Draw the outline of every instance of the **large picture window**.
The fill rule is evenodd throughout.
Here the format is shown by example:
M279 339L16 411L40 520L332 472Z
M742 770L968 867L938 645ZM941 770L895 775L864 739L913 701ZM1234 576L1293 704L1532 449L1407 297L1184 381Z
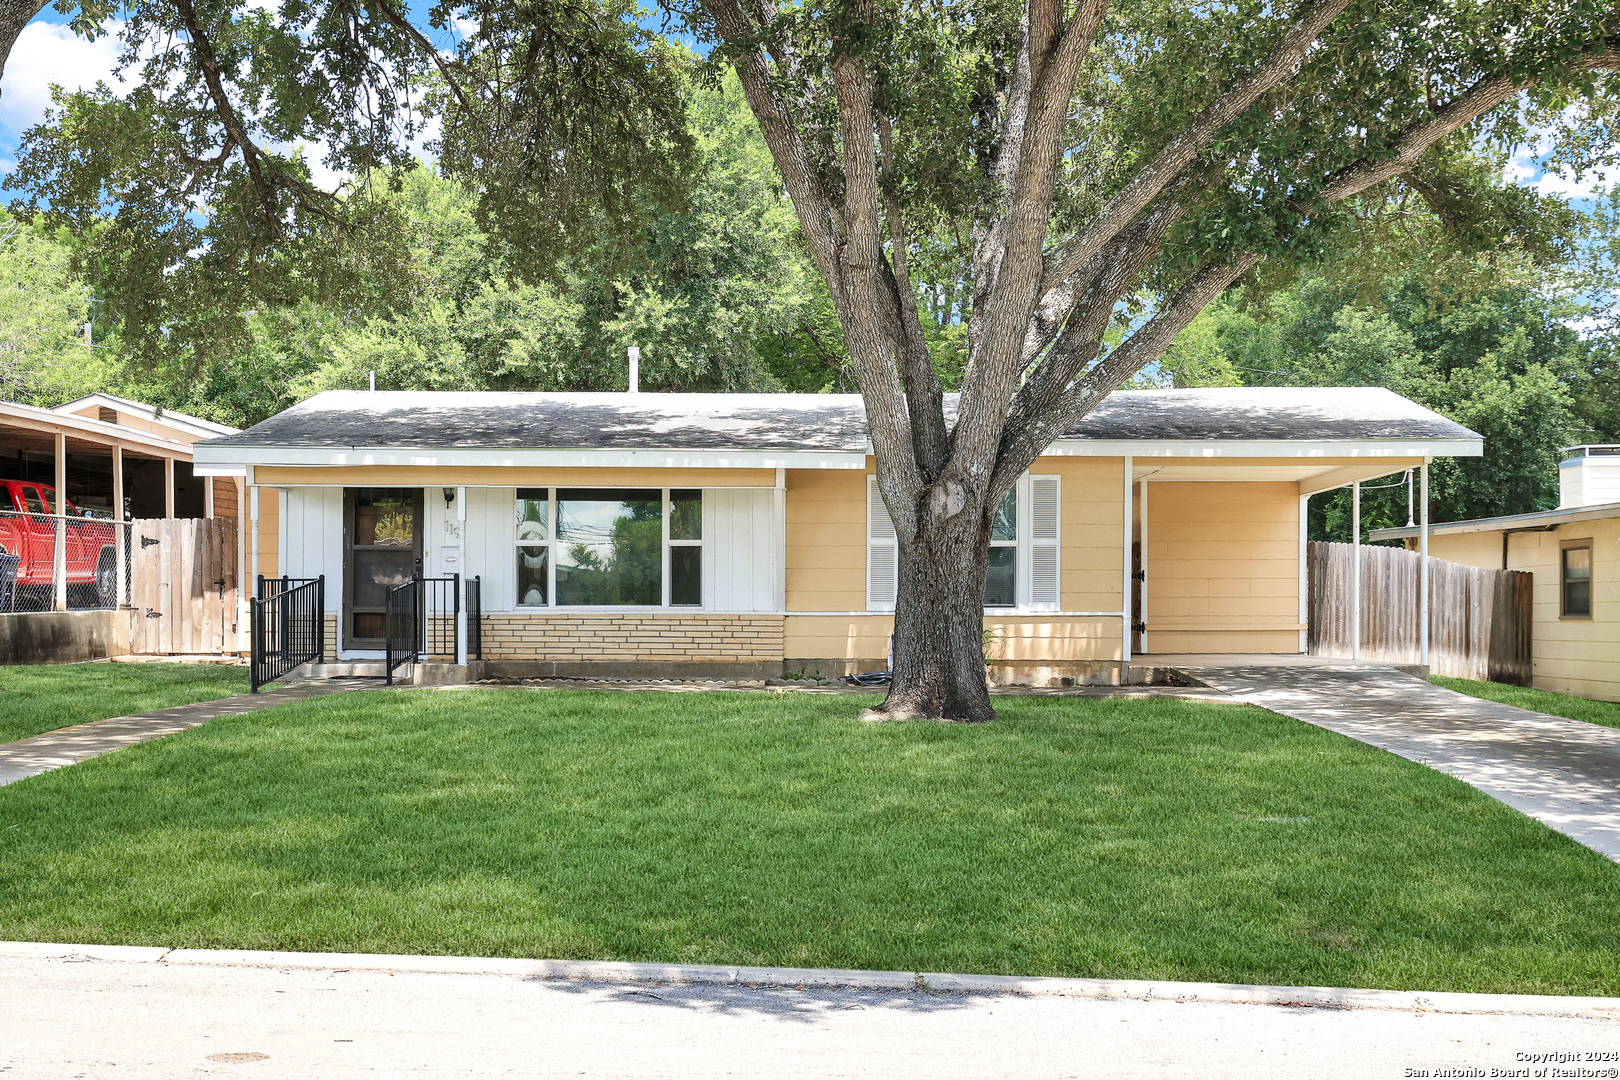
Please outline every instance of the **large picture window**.
M1019 479L1000 504L991 522L984 601L986 611L1009 610L1050 611L1059 609L1059 565L1060 477L1053 475L1027 475ZM867 605L869 610L888 610L894 607L898 574L897 536L874 478L868 477L867 568Z
M516 573L518 606L701 606L703 599L702 570L702 494L701 490L556 488L516 490Z
M1561 553L1561 616L1572 618L1590 618L1592 613L1591 604L1592 564L1592 544L1590 539L1563 542Z

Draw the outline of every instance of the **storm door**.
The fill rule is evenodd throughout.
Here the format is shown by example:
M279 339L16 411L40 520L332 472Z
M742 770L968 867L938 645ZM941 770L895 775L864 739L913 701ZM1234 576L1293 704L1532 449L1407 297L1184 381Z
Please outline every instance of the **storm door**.
M384 618L387 588L404 583L420 573L422 554L422 489L351 488L345 490L343 627L341 636L344 648L380 651L384 646Z

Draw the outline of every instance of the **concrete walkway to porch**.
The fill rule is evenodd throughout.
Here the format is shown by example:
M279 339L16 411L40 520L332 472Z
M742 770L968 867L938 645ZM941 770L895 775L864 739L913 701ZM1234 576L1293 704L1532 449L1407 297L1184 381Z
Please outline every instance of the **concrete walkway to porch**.
M20 741L0 745L0 786L129 746L200 725L221 716L248 713L276 705L337 692L382 687L381 681L370 679L335 679L318 681L308 680L270 687L263 692L173 707L136 715L94 721L46 732Z
M1303 658L1294 663L1269 663L1256 658L1179 657L1173 667L1190 677L1241 701L1348 736L1447 773L1610 858L1620 862L1620 730L1538 713L1454 693L1390 666Z

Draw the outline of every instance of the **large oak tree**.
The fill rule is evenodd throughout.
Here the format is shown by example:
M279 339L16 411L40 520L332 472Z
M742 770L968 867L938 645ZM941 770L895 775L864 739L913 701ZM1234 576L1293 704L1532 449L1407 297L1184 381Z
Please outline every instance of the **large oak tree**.
M1571 166L1594 165L1610 156L1620 25L1611 3L1459 0L1443 4L1326 0L1297 3L1069 0L840 0L814 7L745 0L702 0L690 22L736 70L799 215L806 246L829 287L868 414L878 484L901 542L891 690L879 713L975 721L993 718L981 656L982 604L992 512L1037 456L1132 375L1157 359L1203 307L1264 261L1307 260L1342 218L1344 203L1383 185L1408 184L1438 208L1470 203L1462 186L1479 171L1456 166L1484 148L1523 144L1535 123L1549 124ZM921 238L943 230L970 238L967 358L954 410L930 361L910 259Z

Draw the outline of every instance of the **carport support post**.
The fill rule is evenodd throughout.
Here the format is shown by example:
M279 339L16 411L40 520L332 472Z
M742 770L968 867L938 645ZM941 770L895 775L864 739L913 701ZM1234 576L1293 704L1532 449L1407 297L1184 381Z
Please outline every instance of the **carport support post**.
M250 569L249 588L253 590L250 595L257 598L256 586L259 576L259 534L260 512L260 489L256 484L249 487L249 508L250 526L249 531L250 553Z
M175 517L175 480L174 459L170 457L164 457L164 466L165 517L171 519Z
M57 432L54 437L54 458L55 510L53 570L53 608L58 611L65 611L67 607L66 580L66 529L65 524L66 450L65 433Z
M1429 458L1425 457L1421 470L1420 497L1420 593L1419 615L1420 645L1420 665L1429 666L1430 658L1429 595L1430 590L1429 543L1430 522L1429 499Z
M1361 486L1359 481L1352 485L1352 534L1351 589L1352 658L1359 660L1361 655L1361 562L1360 551Z
M129 580L125 570L129 563L129 527L125 522L123 469L122 446L114 443L112 462L117 578L115 605L119 607L126 607L129 603L126 584Z
M1122 660L1128 664L1132 659L1131 641L1133 613L1131 599L1133 575L1133 470L1133 456L1127 455L1123 459L1123 541L1122 606Z

